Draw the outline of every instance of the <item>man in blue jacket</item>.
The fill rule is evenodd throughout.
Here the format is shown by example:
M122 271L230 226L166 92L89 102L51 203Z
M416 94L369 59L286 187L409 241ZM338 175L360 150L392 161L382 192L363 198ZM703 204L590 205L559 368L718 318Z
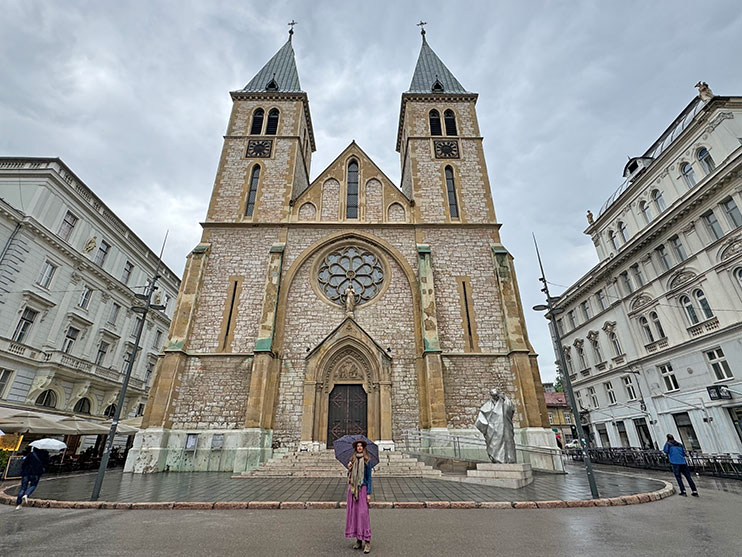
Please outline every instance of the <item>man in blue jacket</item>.
M32 448L32 450L23 458L21 472L22 479L20 488L17 496L16 509L20 509L22 504L28 502L28 498L36 488L42 476L49 461L48 451Z
M666 443L663 450L672 466L674 474L679 484L681 496L688 496L683 483L682 476L685 476L692 491L692 496L698 497L696 486L693 480L685 457L686 455L683 445L675 440L672 434L668 434Z

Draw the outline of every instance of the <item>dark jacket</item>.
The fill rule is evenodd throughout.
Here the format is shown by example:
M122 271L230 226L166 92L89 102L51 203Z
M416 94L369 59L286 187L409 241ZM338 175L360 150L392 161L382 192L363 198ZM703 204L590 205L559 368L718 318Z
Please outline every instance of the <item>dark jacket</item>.
M367 487L367 494L370 495L372 494L372 474L371 467L366 466L364 470L364 479L361 485Z
M48 451L40 450L34 448L31 453L30 453L23 458L21 470L21 475L25 477L28 476L42 476L49 461Z
M670 463L673 464L679 464L677 465L687 464L685 457L685 451L683 445L673 440L667 442L663 449L663 450L668 457Z

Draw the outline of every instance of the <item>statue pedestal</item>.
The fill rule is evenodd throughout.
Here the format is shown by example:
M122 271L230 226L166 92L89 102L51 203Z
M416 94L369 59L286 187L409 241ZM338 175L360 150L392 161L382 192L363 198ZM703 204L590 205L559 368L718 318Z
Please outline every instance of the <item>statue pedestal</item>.
M526 463L505 464L487 463L477 463L477 470L467 470L467 483L480 483L486 485L515 489L521 488L533 482L533 472L530 464Z

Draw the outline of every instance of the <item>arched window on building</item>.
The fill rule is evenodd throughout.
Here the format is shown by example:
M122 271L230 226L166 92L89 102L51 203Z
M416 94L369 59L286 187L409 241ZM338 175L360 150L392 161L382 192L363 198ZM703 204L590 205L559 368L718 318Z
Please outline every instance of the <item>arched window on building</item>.
M613 249L613 250L618 251L618 244L616 239L616 235L614 231L609 231L608 236L610 244Z
M596 363L603 362L603 358L602 353L599 342L597 338L592 338L591 343Z
M715 169L715 164L710 154L706 148L701 148L697 153L697 157L700 164L703 169L706 173L709 173Z
M52 390L45 390L36 398L35 405L37 406L49 408L55 408L57 403L57 398L56 393Z
M686 184L689 189L695 187L696 183L696 179L694 171L690 163L682 163L680 170L684 180Z
M660 190L656 189L651 194L652 200L653 200L658 214L662 212L666 209L666 205L664 201L662 193Z
M83 397L78 400L73 409L73 412L83 414L89 415L91 412L91 404L89 398Z
M642 200L639 205L640 210L642 214L645 224L649 224L652 219L651 208L649 204Z
M648 315L653 324L655 328L658 338L665 338L666 335L660 321L657 312L652 312Z
M346 218L353 219L358 218L358 191L359 176L358 178L359 169L357 161L352 160L348 163L347 174L347 190L346 213Z
M261 108L257 108L253 113L250 134L253 135L260 135L262 131L264 116L264 110Z
M609 337L613 348L614 354L617 357L622 355L623 353L617 334L615 332L611 332Z
M564 347L563 352L564 350L564 355L565 361L567 368L568 373L573 373L573 367L570 353L568 347Z
M618 227L619 233L621 237L622 243L626 243L628 240L627 228L624 222L620 221L618 223Z
M261 169L260 165L255 165L252 170L245 212L245 216L249 217L253 216L254 209L259 181Z
M457 132L456 119L453 110L449 109L444 112L444 119L446 134L448 136L456 136Z
M685 312L688 320L691 325L696 325L699 321L695 308L692 303L688 296L682 296L679 301Z
M276 135L278 129L279 117L279 109L274 108L269 111L267 121L265 135Z
M454 180L454 174L452 169L450 166L446 166L445 171L445 175L448 199L450 218L455 219L459 219L459 213Z
M703 291L700 289L698 289L693 292L695 297L698 302L705 319L709 319L715 316L714 315L712 310Z
M741 287L742 285L742 267L741 267L737 269L736 269L734 275L735 273L736 278L740 285Z
M116 409L116 405L114 404L109 404L111 405L107 406L103 413L104 416L108 417L112 417L115 415Z
M646 317L642 316L639 320L640 325L643 331L646 341L651 344L655 341L653 334Z
M581 346L576 346L576 350L580 366L580 370L584 370L588 368L588 366L583 347L580 345Z
M429 112L429 116L430 132L432 136L442 136L442 130L440 116L439 112L434 109Z

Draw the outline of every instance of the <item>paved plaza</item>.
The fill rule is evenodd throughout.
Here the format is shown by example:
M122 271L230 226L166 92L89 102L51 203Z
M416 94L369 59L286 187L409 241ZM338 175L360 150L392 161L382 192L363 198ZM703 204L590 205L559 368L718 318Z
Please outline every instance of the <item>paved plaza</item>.
M742 482L702 477L698 479L700 498L674 496L652 503L617 507L519 510L400 510L372 510L373 555L590 555L676 556L695 555L733 556L742 554L742 543L739 536L739 510L742 506ZM165 556L182 555L356 555L343 537L344 510L116 511L25 508L16 512L12 506L0 505L0 555L22 554L27 555ZM651 476L670 481L670 474L650 472ZM617 471L643 475L637 471L620 469Z
M243 478L233 479L229 473L187 473L133 474L112 470L107 473L99 501L137 502L192 501L206 502L223 501L345 501L347 481L343 478ZM532 484L522 489L510 489L435 479L392 477L375 477L373 500L378 501L497 501L560 500L590 499L590 491L584 472L580 467L569 466L569 474L536 474ZM91 473L61 478L43 479L33 497L69 501L88 500L96 474ZM656 491L663 487L662 482L637 476L605 472L595 474L602 498Z

